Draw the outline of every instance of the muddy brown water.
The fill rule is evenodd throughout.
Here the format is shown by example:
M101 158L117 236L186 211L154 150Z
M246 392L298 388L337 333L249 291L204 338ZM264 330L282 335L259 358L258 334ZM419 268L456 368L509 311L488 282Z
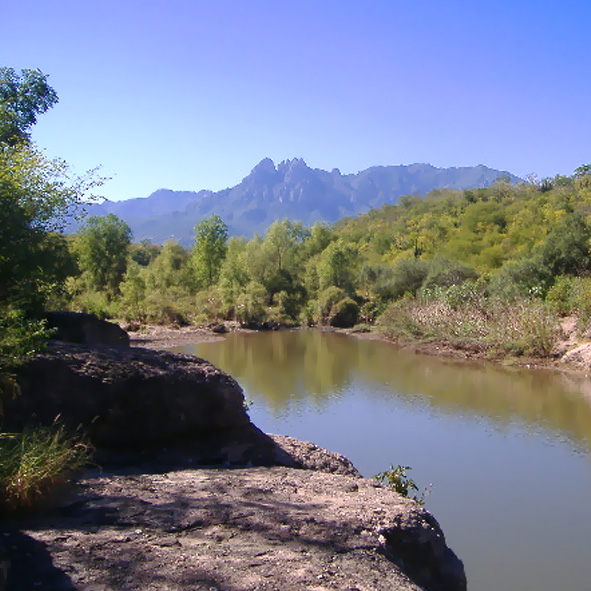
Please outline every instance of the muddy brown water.
M176 352L188 352L207 359L235 377L245 391L253 422L266 432L287 434L345 454L367 478L398 463L413 467L409 474L422 489L432 485L425 504L442 525L449 544L464 562L471 591L578 591L588 588L591 564L591 377L536 370L508 368L482 362L455 361L416 354L387 343L318 331L288 331L250 334L232 334L222 341L177 347Z

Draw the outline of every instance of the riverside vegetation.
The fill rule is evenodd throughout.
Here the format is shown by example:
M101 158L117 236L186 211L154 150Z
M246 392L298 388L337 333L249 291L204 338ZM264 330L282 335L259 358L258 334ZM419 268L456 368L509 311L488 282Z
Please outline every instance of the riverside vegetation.
M591 319L591 164L579 167L574 174L512 185L503 181L483 190L436 190L425 197L404 197L399 202L331 226L316 224L310 228L288 220L274 222L264 235L248 240L229 236L224 222L215 214L196 225L194 244L189 250L174 242L132 244L128 226L114 215L89 219L76 235L68 238L63 256L71 271L63 290L52 294L51 305L140 324L204 324L232 321L249 328L319 326L379 328L389 338L406 341L433 342L482 354L551 357L562 316L575 315L580 336L588 333Z
M114 215L90 218L72 237L59 233L68 215L80 207L103 180L94 172L73 180L65 161L48 159L29 139L36 117L57 103L57 95L40 71L0 68L0 298L0 371L3 395L15 395L12 371L26 356L40 347L47 332L42 318L47 310L66 309L122 320L137 326L144 324L200 325L230 321L254 328L321 326L377 328L393 339L435 342L488 354L548 356L553 352L561 315L576 315L581 336L589 332L591 320L591 164L578 167L572 175L512 184L502 180L485 189L433 191L424 197L406 196L397 203L333 225L317 224L309 228L290 220L275 221L264 234L250 240L229 236L225 222L215 214L196 225L194 245L187 250L173 240L160 245L145 241L133 245L130 228ZM17 445L20 434L0 438L1 482L5 491L12 486Z

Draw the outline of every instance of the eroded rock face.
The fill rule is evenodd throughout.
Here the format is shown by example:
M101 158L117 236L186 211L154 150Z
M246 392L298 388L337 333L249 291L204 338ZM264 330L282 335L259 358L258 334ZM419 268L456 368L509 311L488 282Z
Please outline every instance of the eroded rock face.
M46 351L36 356L20 372L18 380L22 393L5 406L6 419L12 427L28 423L51 424L58 415L69 428L84 427L94 445L107 448L132 448L173 441L178 437L207 434L246 427L251 423L245 410L242 389L232 378L206 361L190 356L136 348L126 349L103 347L89 347L69 343L51 342Z
M147 465L149 469L203 465L276 465L323 470L336 473L360 475L347 459L309 443L304 444L285 436L267 436L251 423L245 407L242 389L231 377L204 360L191 356L137 348L129 349L94 347L52 341L45 352L38 355L23 368L19 380L21 395L5 403L4 427L10 430L18 430L27 425L51 425L57 416L71 431L82 425L90 441L97 449L97 461L102 465Z
M413 502L371 481L350 476L275 467L226 470L186 470L160 474L106 475L82 480L73 497L62 506L61 516L38 519L23 527L14 543L22 550L13 556L8 590L33 588L41 582L46 591L57 589L130 590L206 590L243 591L362 590L463 591L467 588L462 564L447 547L440 527L431 515Z

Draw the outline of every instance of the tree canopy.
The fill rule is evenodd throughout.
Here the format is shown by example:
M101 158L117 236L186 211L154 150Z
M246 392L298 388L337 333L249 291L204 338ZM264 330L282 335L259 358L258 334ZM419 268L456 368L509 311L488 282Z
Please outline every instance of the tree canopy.
M38 115L44 113L59 101L56 91L48 84L48 77L39 70L23 69L19 74L13 68L3 67L0 70L0 144L13 146L19 143L28 142L30 138L29 133L30 128L36 123Z
M215 214L203 220L195 226L195 242L193 254L193 259L198 279L202 286L207 287L211 286L218 280L221 268L227 252L227 243L228 235L227 226L219 216Z
M83 226L77 231L74 247L80 266L83 271L83 278L91 289L105 292L111 296L117 293L126 270L128 249L131 242L131 230L125 222L113 214L102 217L95 216L89 218Z

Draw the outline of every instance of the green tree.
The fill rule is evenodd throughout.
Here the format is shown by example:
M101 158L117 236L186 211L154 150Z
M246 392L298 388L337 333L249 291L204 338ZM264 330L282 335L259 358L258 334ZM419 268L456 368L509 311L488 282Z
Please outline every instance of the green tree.
M276 221L271 224L266 233L263 244L263 248L270 275L279 275L286 272L293 276L298 267L298 247L306 235L306 233L301 223L297 222L292 222L286 219L281 221Z
M352 294L354 290L355 273L357 265L357 251L353 245L345 244L341 239L335 242L331 242L320 255L318 263L318 271L319 289L322 291L331 286L336 286L346 291L347 293Z
M228 247L226 256L220 272L220 285L225 314L230 318L235 316L237 298L243 293L245 287L251 279L251 276L246 257L246 242L244 238L231 237L228 242Z
M56 286L64 281L68 269L64 261L63 240L51 232L60 229L68 212L82 203L85 192L99 182L91 177L70 183L68 166L62 161L50 160L27 145L0 147L0 304L11 302L21 308L30 310L39 309Z
M0 72L0 144L13 146L20 143L25 143L30 140L29 129L36 123L37 115L44 113L59 101L57 94L47 81L48 77L39 70L22 69L19 75L13 68L1 67Z
M117 294L126 269L128 249L131 242L131 231L125 222L113 214L101 217L97 216L89 218L83 226L78 230L74 244L74 249L77 256L83 279L90 289L105 292L110 298Z
M228 235L227 226L217 214L215 214L199 222L195 227L195 243L193 251L193 260L198 280L202 287L210 287L218 281L221 268L225 258L227 250L227 243Z
M147 282L150 289L153 290L163 291L171 287L181 288L187 292L192 291L194 287L194 280L191 268L189 263L190 259L189 253L178 242L172 241L166 241L160 252L153 261L147 268L148 276Z
M45 334L43 322L33 319L42 313L48 299L64 281L72 270L64 239L54 232L63 226L66 215L81 205L87 192L102 182L91 174L83 178L73 179L66 163L61 160L51 160L29 143L29 129L35 123L37 115L44 112L57 102L57 94L47 83L47 77L37 70L23 70L19 76L10 68L0 68L0 391L10 380L8 374L24 358L40 345Z

